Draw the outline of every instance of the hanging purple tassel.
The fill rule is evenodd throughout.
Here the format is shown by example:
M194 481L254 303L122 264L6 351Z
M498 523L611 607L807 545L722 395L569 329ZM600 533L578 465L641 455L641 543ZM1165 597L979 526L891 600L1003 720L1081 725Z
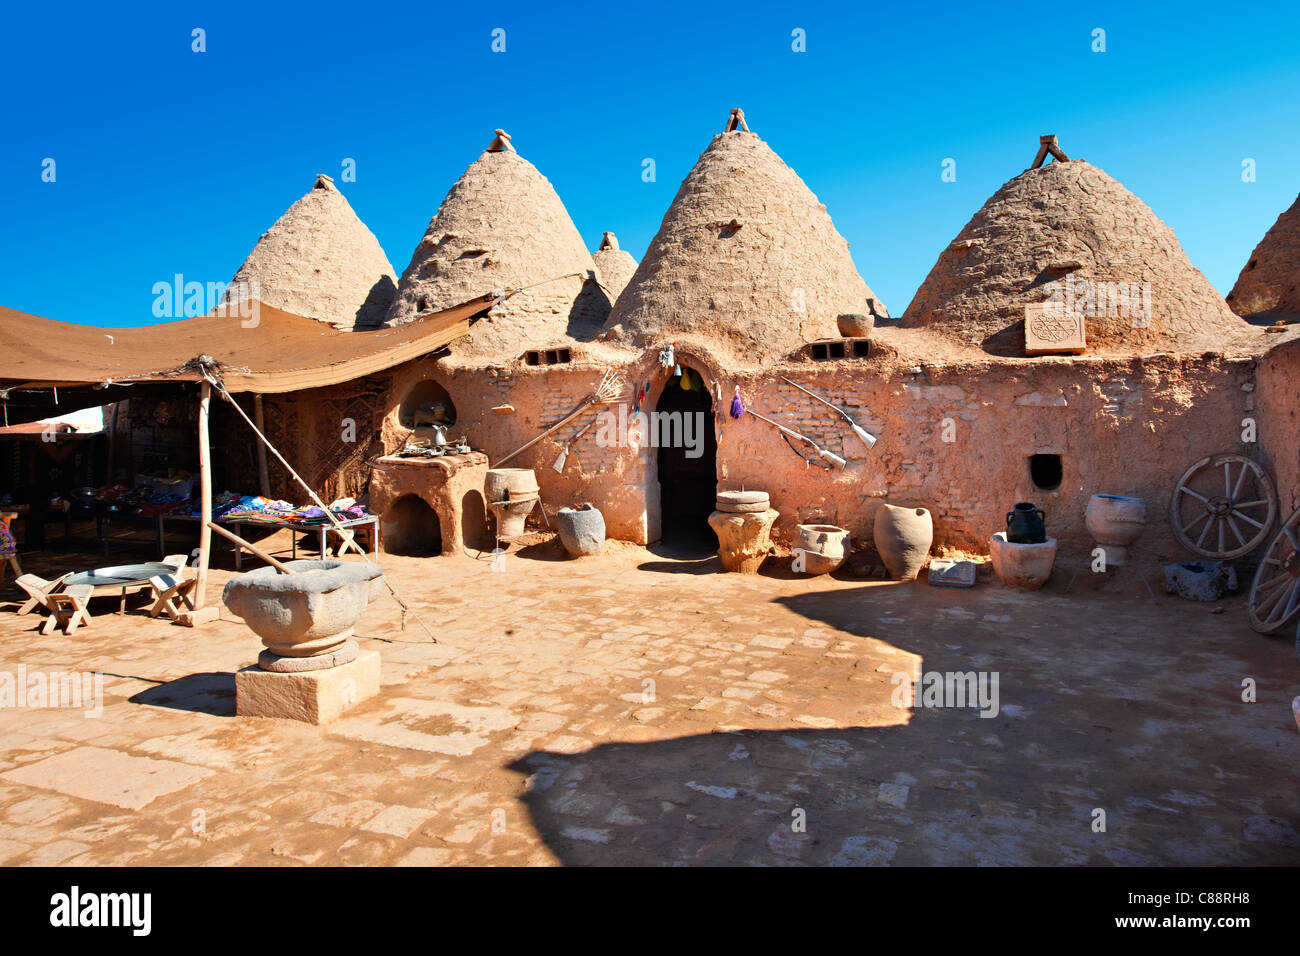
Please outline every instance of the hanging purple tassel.
M730 414L733 419L740 419L744 413L744 408L740 393L739 387L737 385L731 406Z

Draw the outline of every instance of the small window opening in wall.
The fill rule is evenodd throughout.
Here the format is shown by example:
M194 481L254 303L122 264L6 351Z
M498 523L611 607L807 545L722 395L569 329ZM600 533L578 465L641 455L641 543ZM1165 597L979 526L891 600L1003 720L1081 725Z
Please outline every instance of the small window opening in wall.
M1030 478L1036 489L1044 491L1053 491L1058 489L1062 482L1062 463L1060 454L1035 454L1029 457Z
M420 298L417 303L417 312L422 314L428 311L427 304L427 300L424 298Z
M529 366L549 365L571 363L571 351L565 347L561 349L535 350L526 352L524 358L525 364Z
M867 339L855 340L831 341L817 342L810 344L810 352L813 359L817 361L827 361L844 359L848 357L859 358L867 358L870 354L870 344Z
M825 342L813 343L811 347L812 359L819 361L825 361L845 358L847 353L845 343L841 342Z

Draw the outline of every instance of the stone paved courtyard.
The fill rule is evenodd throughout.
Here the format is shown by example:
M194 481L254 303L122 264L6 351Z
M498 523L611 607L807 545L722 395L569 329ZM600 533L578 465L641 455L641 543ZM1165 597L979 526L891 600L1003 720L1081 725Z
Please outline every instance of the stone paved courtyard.
M986 581L968 592L854 577L795 579L780 567L752 576L716 573L717 559L684 560L616 544L601 559L560 560L554 543L527 547L494 573L490 557L384 558L390 579L437 634L436 644L387 597L368 609L358 631L383 658L383 691L326 727L234 716L234 672L254 661L260 644L227 610L216 625L193 630L146 618L136 600L117 616L115 599L96 600L93 628L41 637L36 616L15 617L11 581L0 593L0 671L105 673L103 716L52 707L0 709L0 861L8 865L523 864L1292 864L1300 862L1300 739L1289 708L1300 678L1290 639L1261 637L1247 629L1242 597L1214 606L1070 584L1067 574L1036 595L1014 594ZM898 708L892 674L921 671L998 672L999 714L985 719L974 708ZM36 573L96 565L92 556L44 554L25 561ZM1257 703L1240 699L1246 676L1257 681ZM231 571L217 569L209 592L215 598ZM1096 809L1105 810L1105 832L1093 832Z

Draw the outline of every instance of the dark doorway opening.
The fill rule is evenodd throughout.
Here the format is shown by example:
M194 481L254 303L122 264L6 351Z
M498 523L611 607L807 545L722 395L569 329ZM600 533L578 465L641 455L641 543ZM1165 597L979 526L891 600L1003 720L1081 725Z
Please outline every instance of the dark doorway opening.
M428 557L440 555L442 550L441 529L436 512L419 495L407 494L395 501L382 517L384 551L399 556Z
M716 550L718 541L708 523L709 515L714 511L717 488L716 454L717 448L713 416L713 402L701 375L683 365L683 374L672 376L660 397L650 424L650 440L658 442L657 458L660 487L661 542L668 546L706 554Z
M1057 454L1036 454L1029 457L1030 478L1037 490L1050 491L1057 490L1061 485L1063 477L1061 456Z

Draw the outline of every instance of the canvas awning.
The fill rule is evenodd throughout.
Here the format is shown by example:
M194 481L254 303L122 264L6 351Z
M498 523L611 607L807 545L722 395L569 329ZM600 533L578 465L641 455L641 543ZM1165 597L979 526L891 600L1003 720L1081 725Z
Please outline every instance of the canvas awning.
M197 382L203 378L193 361L202 354L216 360L226 388L232 392L279 393L333 385L376 373L433 352L467 333L473 320L486 313L498 297L490 293L398 326L363 332L341 332L328 324L256 303L229 314L214 314L142 327L114 328L60 322L0 306L0 400L6 405L10 424L63 411L121 400L130 396L122 386L152 383ZM31 392L56 388L61 391L57 402Z
M213 314L150 326L111 328L54 321L0 306L0 381L47 385L98 385L131 381L200 381L200 373L184 366L200 354L210 356L220 364L229 391L286 392L340 383L391 367L441 348L469 331L471 321L488 310L495 298L489 294L396 327L360 332L340 331L327 324L253 302L250 316Z

